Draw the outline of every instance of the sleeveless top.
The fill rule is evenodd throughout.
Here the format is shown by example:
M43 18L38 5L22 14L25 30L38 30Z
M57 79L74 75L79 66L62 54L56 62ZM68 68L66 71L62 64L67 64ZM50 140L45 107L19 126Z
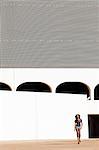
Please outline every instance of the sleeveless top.
M82 123L82 119L78 120L75 120L76 126L79 127L80 127L80 123Z

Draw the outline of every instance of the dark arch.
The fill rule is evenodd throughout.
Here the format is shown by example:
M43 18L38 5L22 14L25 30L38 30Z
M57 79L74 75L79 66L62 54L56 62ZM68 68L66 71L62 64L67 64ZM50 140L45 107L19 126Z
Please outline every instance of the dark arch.
M58 86L57 85L56 92L57 93L66 93L79 94L87 94L87 98L91 99L90 98L90 89L86 84L79 82L65 82L63 83Z
M94 100L99 100L99 84L95 87L94 92Z
M4 83L0 82L0 90L4 90L11 91L12 90L10 86Z
M16 91L27 91L40 92L51 92L52 91L50 87L48 87L50 86L46 84L41 82L26 82L22 84L17 87Z

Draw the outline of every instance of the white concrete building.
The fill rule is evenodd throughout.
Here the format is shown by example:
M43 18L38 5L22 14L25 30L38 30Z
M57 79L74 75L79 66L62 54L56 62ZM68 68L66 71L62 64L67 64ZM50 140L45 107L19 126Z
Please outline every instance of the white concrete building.
M83 121L82 137L83 139L94 138L99 138L99 84L99 78L98 80L99 73L99 69L53 69L48 68L42 69L38 68L38 69L14 69L8 68L10 69L0 69L0 140L37 140L46 139L44 140L53 139L76 139L76 134L74 131L74 124L75 116L78 112L80 114Z

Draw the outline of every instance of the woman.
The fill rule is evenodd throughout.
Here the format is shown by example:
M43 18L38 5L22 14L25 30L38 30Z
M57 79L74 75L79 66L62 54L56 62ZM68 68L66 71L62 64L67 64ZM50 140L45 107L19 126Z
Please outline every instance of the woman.
M76 130L77 136L78 145L81 141L80 140L81 135L80 130L81 130L83 125L82 120L81 118L80 120L80 115L78 113L75 117L75 121L74 130Z

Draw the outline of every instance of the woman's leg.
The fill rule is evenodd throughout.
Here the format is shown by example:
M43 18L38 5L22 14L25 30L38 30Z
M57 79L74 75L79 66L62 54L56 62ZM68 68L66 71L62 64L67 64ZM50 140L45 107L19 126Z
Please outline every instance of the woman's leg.
M77 137L78 145L80 141L80 129L76 129Z
M79 128L79 142L81 142L80 138L81 136L81 132Z

